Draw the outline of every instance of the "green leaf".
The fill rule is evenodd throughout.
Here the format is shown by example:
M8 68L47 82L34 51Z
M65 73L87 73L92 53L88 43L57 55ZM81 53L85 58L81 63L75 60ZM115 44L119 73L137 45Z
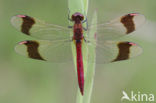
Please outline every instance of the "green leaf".
M85 94L83 99L83 103L90 103L92 91L94 78L95 70L95 59L96 55L95 51L96 47L95 45L88 45L88 53L89 57L87 65L88 65L87 68L85 80L85 90L84 94ZM89 39L90 38L96 39L93 37L95 37L97 28L96 27L92 29L91 29L88 35L89 37L90 35ZM95 11L92 17L92 21L91 21L92 23L90 24L97 24L97 16L96 11ZM93 44L95 44L94 42Z

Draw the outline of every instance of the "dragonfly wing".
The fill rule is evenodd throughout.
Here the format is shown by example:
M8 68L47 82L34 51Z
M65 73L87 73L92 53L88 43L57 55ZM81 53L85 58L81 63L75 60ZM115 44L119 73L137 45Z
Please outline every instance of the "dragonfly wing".
M72 61L72 55L71 46L71 42L67 41L55 41L41 40L35 41L37 40L31 40L29 41L23 41L17 44L17 46L15 48L16 52L24 56L34 59L42 60L47 61L51 61L56 63L59 62L65 62Z
M60 26L52 24L49 24L32 17L24 15L16 15L11 18L11 22L14 27L23 33L30 36L40 39L47 40L68 39L70 38L70 30L71 29Z
M105 41L105 43L99 45L98 43L96 46L96 62L99 63L103 63L101 64L105 63L114 62L118 61L125 60L135 57L140 54L142 53L142 48L137 45L137 44L130 42L124 41L120 42L116 41ZM89 46L93 46L95 45L91 45Z
M142 14L134 13L130 13L132 14L127 14L123 16L122 16L110 21L111 22L105 23L97 24L97 34L96 36L98 41L110 40L118 38L123 36L129 34L134 31L139 27L145 22L145 18ZM96 26L96 25L92 25L88 28L91 29L94 29L92 28ZM94 38L89 38L92 39ZM90 31L92 30L88 30Z

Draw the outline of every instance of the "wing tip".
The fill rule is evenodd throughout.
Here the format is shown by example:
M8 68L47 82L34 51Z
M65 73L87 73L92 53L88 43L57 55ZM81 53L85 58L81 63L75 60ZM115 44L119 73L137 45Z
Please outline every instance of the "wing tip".
M12 18L15 17L22 18L27 17L27 15L19 14L12 16Z
M12 21L18 18L23 18L27 16L25 15L15 15L11 17L11 22L14 22Z
M133 42L129 42L127 41L129 45L131 45L130 49L131 51L130 57L135 57L141 54L143 51L142 47L138 44ZM131 55L131 54L135 54L136 55Z
M35 23L35 19L32 17L25 15L16 15L12 17L11 20L11 24L17 29L27 35L30 35L30 30Z
M131 48L132 54L133 54L135 55L130 55L130 57L135 57L140 55L141 53L142 55L143 50L141 46L139 44L131 42L128 43L131 44Z
M17 44L22 45L28 43L28 40L24 40L26 41L22 41Z
M34 40L24 40L26 41L22 41L18 43L15 47L15 51L20 54L27 57L34 59L46 61L44 58L43 59L39 52L39 42L38 42Z
M144 15L139 13L132 13L129 15L134 16L134 19L133 20L135 24L136 29L141 26L141 25L145 23L146 19Z
M119 42L118 45L118 49L119 51L117 56L112 62L120 61L123 60L127 60L131 58L135 57L141 54L142 52L142 48L137 44L132 42L124 41L123 42Z
M16 16L12 16L10 20L11 24L17 29L20 30L20 26L21 26L23 21L22 18L27 16L25 15L14 15Z
M129 34L133 32L139 27L143 24L144 24L145 20L145 16L139 13L128 13L130 14L125 14L127 15L122 16L120 22L123 24L126 29L126 34Z

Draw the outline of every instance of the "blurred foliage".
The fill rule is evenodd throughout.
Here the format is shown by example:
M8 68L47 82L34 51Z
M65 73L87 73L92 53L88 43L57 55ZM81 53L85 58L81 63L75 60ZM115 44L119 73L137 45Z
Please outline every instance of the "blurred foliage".
M62 64L50 63L29 59L19 55L14 52L14 47L17 42L25 40L33 39L35 38L28 37L19 32L12 27L10 23L10 19L13 15L20 14L25 14L56 24L67 26L68 24L67 16L68 14L68 4L66 0L4 0L0 0L0 49L0 103L75 103L77 87L77 80L76 75L73 64ZM135 33L127 37L121 38L124 40L132 41L140 45L143 49L143 53L139 56L133 59L126 61L115 63L103 65L97 65L96 68L95 78L91 103L119 103L122 95L122 90L129 92L132 90L137 92L138 90L142 93L156 93L156 85L155 81L156 75L155 76L156 68L156 53L156 38L154 42L146 41L146 39L139 38L134 36ZM98 20L102 21L106 21L123 14L131 12L137 12L141 13L145 15L148 21L152 24L156 22L156 12L155 14L156 6L155 7L156 0L115 0L91 0L88 11L91 15L93 9L97 9L98 15ZM156 37L156 32L154 30L143 35ZM139 31L146 32L151 28L140 28ZM136 32L139 33L141 38L141 32Z

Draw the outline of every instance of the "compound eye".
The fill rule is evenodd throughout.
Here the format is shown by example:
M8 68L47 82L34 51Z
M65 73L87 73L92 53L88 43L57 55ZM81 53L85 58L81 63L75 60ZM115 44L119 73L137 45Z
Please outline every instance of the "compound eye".
M74 21L75 20L75 16L73 14L72 16L72 20Z
M84 20L84 16L79 17L81 18L81 21Z

